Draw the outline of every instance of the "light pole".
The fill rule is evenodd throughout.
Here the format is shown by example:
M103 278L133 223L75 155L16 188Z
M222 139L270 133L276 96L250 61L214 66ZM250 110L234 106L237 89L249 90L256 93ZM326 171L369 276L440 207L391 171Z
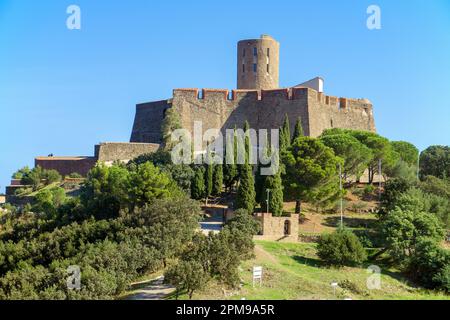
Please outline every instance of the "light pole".
M269 206L270 192L271 190L270 189L266 189L267 195L266 203L267 205L267 213L269 213Z

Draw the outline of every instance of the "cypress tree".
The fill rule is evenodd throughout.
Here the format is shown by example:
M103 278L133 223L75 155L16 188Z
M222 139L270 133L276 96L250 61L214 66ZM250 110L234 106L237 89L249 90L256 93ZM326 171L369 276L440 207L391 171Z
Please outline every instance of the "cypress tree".
M269 199L269 212L273 214L273 216L281 216L283 212L283 190L281 176L279 170L277 173L271 176L266 176L263 191L265 192L265 196L260 199L264 201L260 202L262 210L266 211L267 204L266 199L267 201L267 194L266 192L268 188L270 190Z
M284 144L286 147L286 148L290 146L291 142L290 126L289 121L288 115L286 113L285 118L282 129L283 131L283 135L285 140Z
M255 199L257 203L263 203L264 199L264 194L265 190L264 188L266 176L262 175L261 174L261 170L262 166L259 162L256 172L255 177L255 191L256 197ZM262 205L261 208L263 209Z
M205 202L207 205L209 196L212 194L213 186L213 172L214 166L212 162L211 152L208 149L207 154L208 159L206 165L205 175L204 180L205 178Z
M298 117L295 127L293 136L292 141L293 142L296 138L301 137L305 136L304 135L303 129L301 121L301 117Z
M255 182L256 202L260 204L261 204L261 209L263 210L264 209L263 205L265 200L265 181L267 176L261 174L261 170L268 166L263 164L259 160L255 176ZM266 159L265 158L266 161L269 156L270 152L270 147L267 134L266 133L265 137L261 136L260 138L264 140L266 144L262 153Z
M245 164L238 166L240 167L239 174L239 186L236 199L237 209L246 209L249 213L253 213L256 202L255 181L253 175L253 168L250 164L251 150L251 145L249 131L250 127L248 121L246 121L244 126L245 136Z
M204 174L205 176L204 169L202 166L195 166L193 179L191 185L191 197L194 199L199 200L203 199L205 193Z
M286 150L287 148L285 136L285 133L283 127L280 127L279 130L279 148L280 152L282 152Z
M213 183L212 194L216 196L218 196L222 193L223 185L223 165L221 164L215 164L214 166L213 179Z
M255 197L256 197L255 190L254 180L252 170L252 168L248 163L243 165L242 175L240 178L240 182L239 187L237 192L236 203L236 209L246 209L249 213L253 213L256 202Z
M245 137L244 144L245 142L245 150L246 154L245 155L246 163L249 163L252 156L252 147L250 139L250 126L248 122L249 121L245 121L244 127Z
M245 121L243 130L244 132L244 154L245 164L238 164L237 166L238 172L238 176L239 180L240 180L242 176L246 175L246 169L247 171L246 165L250 164L250 160L252 155L252 148L250 138L250 127L248 121ZM238 159L237 152L239 152L238 148L237 139L237 134L235 137L235 145L236 159ZM254 167L250 165L251 169Z
M236 135L234 129L233 141L229 141L227 138L226 145L226 160L224 164L223 171L224 181L225 185L229 192L231 192L231 189L238 177L238 169L236 163ZM232 163L227 163L231 160L233 160Z
M174 142L171 141L171 136L173 131L182 127L181 125L181 121L179 115L179 113L172 107L173 108L169 108L166 112L165 118L163 120L161 128L163 140L163 150L167 151L171 151L174 146Z

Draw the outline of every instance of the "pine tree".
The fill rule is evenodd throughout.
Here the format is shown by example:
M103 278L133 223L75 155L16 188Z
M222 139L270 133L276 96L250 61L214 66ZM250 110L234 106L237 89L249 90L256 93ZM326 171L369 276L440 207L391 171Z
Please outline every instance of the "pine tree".
M223 165L221 164L216 164L214 165L213 176L213 183L212 194L216 196L220 196L222 192L223 188Z
M305 136L303 130L301 117L298 117L295 127L293 136L292 141L293 142L296 138Z
M201 166L196 166L194 169L194 173L193 180L191 184L191 195L193 199L200 200L204 198L205 192L204 168Z

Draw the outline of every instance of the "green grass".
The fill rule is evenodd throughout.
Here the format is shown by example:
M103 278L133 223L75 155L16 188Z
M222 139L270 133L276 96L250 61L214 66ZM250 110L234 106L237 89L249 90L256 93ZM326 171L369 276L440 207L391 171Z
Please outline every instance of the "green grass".
M244 283L241 289L225 294L219 284L211 283L204 291L194 294L194 299L239 299L258 300L273 299L277 300L290 299L303 300L338 299L351 298L355 300L370 299L384 300L422 299L450 299L450 296L436 292L416 288L410 284L406 280L399 272L382 268L381 283L381 290L368 290L366 284L368 275L366 267L345 267L340 269L327 267L323 265L316 255L316 249L315 244L294 243L283 243L263 241L257 241L256 258L252 260L244 262L240 274ZM251 276L252 268L257 265L263 266L264 276L262 287L253 288ZM340 284L335 296L330 285L334 280Z

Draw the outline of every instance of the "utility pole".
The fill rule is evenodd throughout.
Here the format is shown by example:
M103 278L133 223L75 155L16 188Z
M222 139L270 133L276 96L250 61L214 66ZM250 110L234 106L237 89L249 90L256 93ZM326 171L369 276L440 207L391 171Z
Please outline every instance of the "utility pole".
M266 189L267 195L266 204L267 202L267 213L269 213L269 206L270 192L271 190L270 189Z
M343 205L342 188L343 188L342 181L342 166L339 162L339 181L340 199L340 223L342 229L343 227Z

